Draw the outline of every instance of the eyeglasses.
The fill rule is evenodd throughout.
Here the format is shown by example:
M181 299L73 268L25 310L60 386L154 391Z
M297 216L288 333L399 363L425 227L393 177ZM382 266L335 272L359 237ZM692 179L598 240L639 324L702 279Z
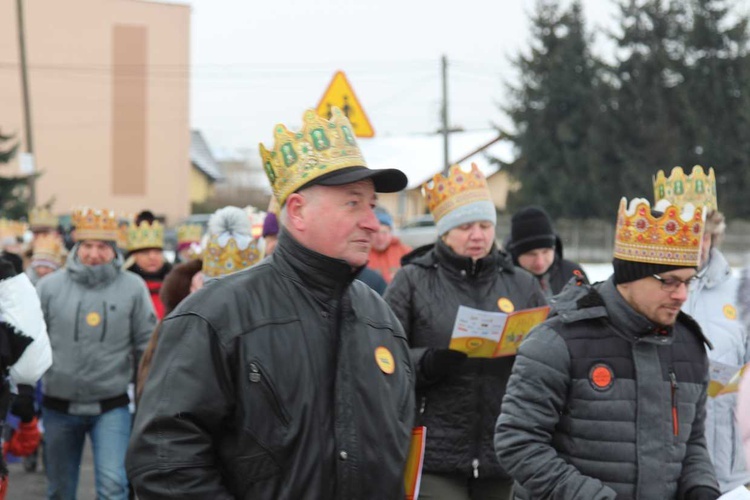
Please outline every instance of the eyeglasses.
M655 274L651 276L661 283L661 289L668 292L673 292L677 290L680 285L684 284L689 289L690 285L698 277L694 275L686 280L682 280L673 277L665 278Z

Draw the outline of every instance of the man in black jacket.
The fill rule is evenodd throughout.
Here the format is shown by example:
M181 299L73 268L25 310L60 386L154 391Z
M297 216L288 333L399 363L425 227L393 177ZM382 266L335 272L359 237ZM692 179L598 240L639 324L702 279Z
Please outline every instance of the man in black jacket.
M696 322L679 309L687 298L689 285L696 275L704 223L701 211L679 213L676 207L666 208L664 213L652 212L647 200L633 199L628 209L623 198L619 209L613 262L614 274L609 280L593 285L568 286L555 300L550 318L531 332L519 349L496 426L495 448L499 462L524 487L531 499L588 500L715 500L720 496L714 470L707 450L704 429L708 364L704 346L707 342Z
M404 498L403 469L410 440L414 401L413 374L404 331L393 313L378 295L354 277L367 261L372 233L378 229L375 192L395 192L406 186L406 176L398 170L368 170L352 134L351 124L336 108L330 122L308 110L303 128L297 135L279 124L275 129L276 148L269 152L261 145L262 160L281 208L279 242L272 256L252 268L213 281L181 303L163 323L161 336L136 418L127 464L138 498L225 499L387 499Z
M548 214L541 207L529 206L518 210L511 219L511 234L505 245L513 257L514 263L536 276L544 294L548 298L559 293L568 282L575 276L587 279L581 265L563 258L563 247L560 238L554 231Z

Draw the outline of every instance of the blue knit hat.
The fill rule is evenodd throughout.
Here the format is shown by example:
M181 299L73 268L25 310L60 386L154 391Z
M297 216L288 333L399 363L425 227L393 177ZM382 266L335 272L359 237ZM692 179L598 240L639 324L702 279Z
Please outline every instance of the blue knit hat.
M455 208L442 217L437 223L438 234L441 236L452 229L464 224L482 221L490 221L495 226L497 222L497 216L494 204L488 200L471 203Z

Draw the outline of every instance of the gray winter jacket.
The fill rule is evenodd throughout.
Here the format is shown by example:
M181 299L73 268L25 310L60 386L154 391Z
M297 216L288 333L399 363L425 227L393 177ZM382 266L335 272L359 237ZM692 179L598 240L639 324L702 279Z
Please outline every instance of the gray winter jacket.
M535 500L548 499L580 500L605 499L663 500L693 498L701 486L707 488L709 497L718 498L718 487L705 443L704 428L707 375L707 361L700 329L690 317L682 313L672 328L659 327L634 311L622 297L611 279L595 285L568 286L557 299L550 319L532 331L520 347L496 426L495 447L499 461Z
M707 353L710 360L739 368L750 361L750 348L748 336L748 324L742 321L739 314L738 294L739 278L733 276L730 266L719 250L712 249L708 265L699 273L699 277L691 287L689 297L682 309L696 320L714 348ZM707 398L706 434L707 446L713 461L721 490L725 492L733 489L740 485L750 483L750 473L747 469L741 437L735 415L737 396L736 392Z
M147 288L143 280L131 272L121 270L122 260L119 256L111 263L98 266L85 266L77 259L77 245L69 255L66 267L47 276L37 285L55 361L43 378L44 394L58 399L86 403L104 400L125 394L132 377L133 362L132 353L140 357L156 324L156 318Z

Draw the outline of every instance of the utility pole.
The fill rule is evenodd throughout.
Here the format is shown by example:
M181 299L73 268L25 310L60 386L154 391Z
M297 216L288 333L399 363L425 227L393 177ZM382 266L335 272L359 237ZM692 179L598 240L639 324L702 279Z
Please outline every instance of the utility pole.
M447 58L444 54L441 59L442 63L442 106L441 111L442 127L443 143L444 165L444 172L447 176L450 167L449 152L449 136L448 113L448 99L447 76Z
M17 14L21 73L25 126L25 139L26 151L31 157L33 166L33 145L31 115L26 56L25 35L23 9L23 0L17 0ZM35 171L32 171L28 178L29 186L29 209L33 208L36 204L36 195L35 182L36 178Z

